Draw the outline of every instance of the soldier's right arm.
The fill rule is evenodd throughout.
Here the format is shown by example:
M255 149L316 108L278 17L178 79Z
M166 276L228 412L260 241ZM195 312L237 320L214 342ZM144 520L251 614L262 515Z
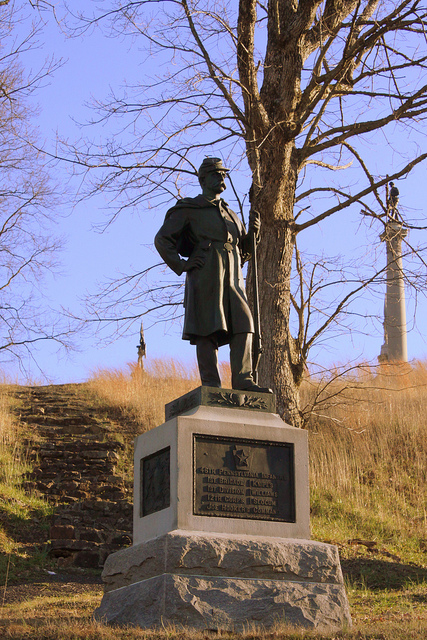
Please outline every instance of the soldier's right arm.
M185 211L181 209L172 210L167 211L164 223L156 235L154 241L155 246L158 252L164 261L177 275L181 275L185 269L186 261L180 257L177 248L178 241L187 223Z
M194 251L190 248L191 253L184 253L190 256L188 260L184 260L181 256L178 249L178 243L188 224L188 217L184 208L173 208L166 213L164 224L156 235L154 240L156 248L166 264L178 275L192 270L201 268L205 264L206 256Z

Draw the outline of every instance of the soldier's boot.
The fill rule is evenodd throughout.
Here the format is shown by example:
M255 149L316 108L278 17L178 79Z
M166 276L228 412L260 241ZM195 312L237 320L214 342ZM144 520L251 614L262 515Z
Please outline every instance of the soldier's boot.
M196 343L196 353L201 381L203 386L217 387L221 387L221 383L218 366L218 347L217 340L212 336L198 336Z
M252 347L253 333L235 333L230 340L230 361L232 377L232 389L266 393L274 393L271 389L259 386L254 382L252 372Z

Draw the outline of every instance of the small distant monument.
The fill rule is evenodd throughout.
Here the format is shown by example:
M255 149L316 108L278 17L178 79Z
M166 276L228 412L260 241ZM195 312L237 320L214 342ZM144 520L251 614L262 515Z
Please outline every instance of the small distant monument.
M406 317L404 279L402 260L402 240L407 237L408 232L403 226L403 221L397 207L399 200L399 191L393 182L389 183L390 190L386 186L386 199L387 205L385 229L380 236L381 241L386 242L387 262L385 306L384 304L384 341L378 358L380 363L395 362L408 362L407 346Z
M140 333L140 340L138 345L137 346L137 352L138 356L137 363L137 367L143 371L144 367L143 358L146 357L146 343L144 337L143 323L141 320Z

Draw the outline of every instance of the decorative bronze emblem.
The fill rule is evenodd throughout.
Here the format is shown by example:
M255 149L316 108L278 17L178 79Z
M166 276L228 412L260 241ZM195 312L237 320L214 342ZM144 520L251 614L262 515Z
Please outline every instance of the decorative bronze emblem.
M205 386L201 386L165 405L165 417L166 421L171 419L200 406L219 407L225 407L233 409L241 409L247 411L258 411L270 413L276 413L276 405L275 394L270 394Z
M231 406L258 409L267 409L267 403L262 398L252 395L251 396L244 394L225 392L209 392L209 405Z
M245 449L238 449L235 445L233 452L234 459L235 461L236 467L248 467L248 462L249 454L248 454L243 450Z

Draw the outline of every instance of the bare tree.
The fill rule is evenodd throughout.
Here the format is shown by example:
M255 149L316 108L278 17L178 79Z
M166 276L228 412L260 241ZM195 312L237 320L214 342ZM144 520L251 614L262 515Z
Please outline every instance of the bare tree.
M281 412L296 425L302 424L298 393L311 347L326 333L350 317L350 303L371 286L377 286L384 276L380 268L358 269L344 262L339 268L320 258L306 257L296 244L303 245L304 233L334 216L337 226L349 210L357 208L362 223L370 224L374 218L383 224L387 206L381 194L388 180L403 177L427 156L416 149L427 110L426 66L427 62L426 33L427 4L417 0L270 0L267 4L254 0L240 0L239 4L220 0L190 0L118 2L111 0L91 15L78 16L77 30L84 31L108 24L112 34L133 37L131 54L140 56L145 80L95 104L93 123L115 122L121 128L101 147L86 141L68 147L68 158L88 176L87 195L102 190L111 196L111 221L125 208L155 207L163 212L167 202L183 193L188 183L194 183L196 167L203 155L221 152L228 164L247 175L246 187L252 186L252 207L261 213L262 237L259 249L260 303L265 351L260 368L261 384L274 384ZM110 283L95 302L97 319L126 322L133 318L119 305L140 294L156 302L154 285L141 293L141 272ZM374 175L367 147L377 131L383 132L383 144L392 150L391 140L398 140L399 166L383 176ZM421 270L425 269L419 249L408 245L406 255L419 257ZM173 298L164 300L163 310L175 302L176 289L167 288ZM319 295L326 293L328 302L315 303ZM414 262L414 279L420 276L420 271Z
M53 185L48 172L45 158L36 148L37 134L32 124L36 111L30 98L35 90L58 64L48 59L43 67L33 72L25 73L23 61L31 55L32 47L36 46L41 23L28 2L0 2L0 360L4 363L10 360L21 361L23 355L32 354L36 343L42 340L51 339L65 344L67 337L67 329L57 317L55 321L48 305L43 306L43 275L55 267L55 255L62 243L52 235L53 218L52 213L56 204Z

